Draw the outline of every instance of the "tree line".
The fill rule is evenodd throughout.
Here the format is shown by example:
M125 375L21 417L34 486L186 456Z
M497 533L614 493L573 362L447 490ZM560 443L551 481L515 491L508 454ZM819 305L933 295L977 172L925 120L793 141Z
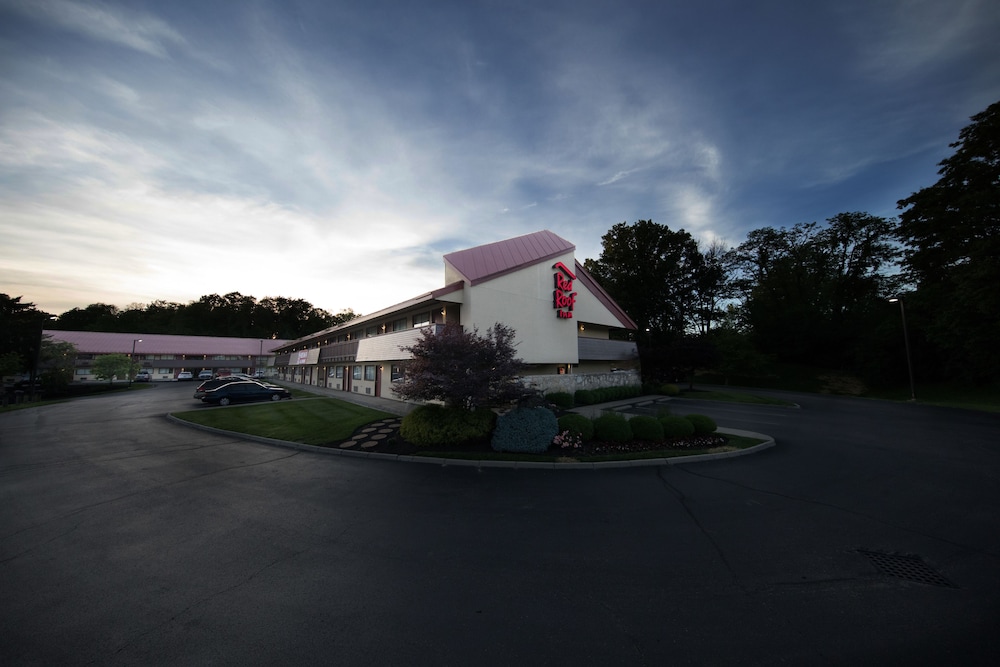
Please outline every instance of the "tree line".
M46 328L57 330L127 332L226 337L294 339L357 317L349 308L335 315L314 306L305 300L280 297L268 297L261 299L233 292L224 295L210 294L185 304L163 301L155 301L149 304L133 304L123 309L107 304L99 303L72 309L62 314Z
M644 375L652 380L675 379L697 368L713 368L728 376L753 376L774 361L832 369L854 374L873 384L892 385L905 381L908 370L903 343L910 345L913 364L923 379L995 382L1000 368L996 342L1000 319L1000 101L979 114L960 132L954 154L940 163L938 182L898 201L899 219L858 212L839 213L822 223L801 223L789 228L765 227L751 231L736 248L717 243L703 248L689 233L645 220L615 225L602 239L601 257L584 265L636 321Z

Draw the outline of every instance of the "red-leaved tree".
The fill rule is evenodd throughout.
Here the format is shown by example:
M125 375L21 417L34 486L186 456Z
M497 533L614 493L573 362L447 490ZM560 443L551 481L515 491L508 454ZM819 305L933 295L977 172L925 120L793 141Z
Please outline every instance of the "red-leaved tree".
M500 405L520 398L526 393L518 377L525 365L516 355L514 346L515 330L497 322L481 337L476 329L467 332L460 324L449 323L439 330L429 327L422 332L422 337L416 344L402 349L412 354L412 360L407 364L403 380L394 389L395 393L404 400L441 401L452 407L476 408Z

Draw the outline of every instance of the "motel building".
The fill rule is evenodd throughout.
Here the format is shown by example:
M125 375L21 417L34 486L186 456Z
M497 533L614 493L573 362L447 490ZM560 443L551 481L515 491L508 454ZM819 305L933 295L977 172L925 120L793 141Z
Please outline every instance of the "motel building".
M190 372L196 379L201 371L209 371L214 374L272 372L274 359L273 348L286 344L287 340L132 333L44 330L43 335L55 341L73 344L78 352L74 361L74 381L99 381L92 363L99 357L108 354L124 354L132 357L139 369L148 373L152 381L174 381L182 372Z
M517 355L526 363L525 384L547 392L640 384L638 348L631 335L638 327L574 257L575 245L549 231L542 231L444 255L444 286L395 305L274 348L274 376L284 381L397 400L392 384L402 379L410 354L403 349L416 343L428 327L438 331L448 322L484 333L497 322L514 329Z

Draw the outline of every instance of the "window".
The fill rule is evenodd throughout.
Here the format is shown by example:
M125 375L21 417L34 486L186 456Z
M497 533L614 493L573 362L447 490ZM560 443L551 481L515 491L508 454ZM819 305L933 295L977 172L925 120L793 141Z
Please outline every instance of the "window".
M365 380L372 381L376 380L376 367L373 365L366 365L364 368L364 372Z
M338 365L335 369L335 377L339 379L342 379L344 375L344 367Z
M429 325L431 320L430 319L430 312L425 312L413 316L413 327L416 328Z
M403 379L403 370L401 365L391 365L391 381L395 382Z
M405 330L407 327L407 322L406 318L400 318L392 322L392 330L393 332Z
M362 380L362 367L358 365L353 366L352 377L354 380Z
M376 326L366 327L365 336L367 338L376 336L378 333L378 329Z

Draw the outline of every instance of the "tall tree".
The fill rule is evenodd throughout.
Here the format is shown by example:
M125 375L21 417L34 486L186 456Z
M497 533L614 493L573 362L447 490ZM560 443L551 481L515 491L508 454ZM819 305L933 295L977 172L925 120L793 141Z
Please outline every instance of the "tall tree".
M899 235L906 245L903 266L917 289L908 305L929 338L946 351L953 372L961 376L979 379L995 379L1000 371L1000 357L996 345L996 334L1000 327L1000 227L1000 104L1000 100L971 118L972 122L960 131L954 154L939 163L939 181L898 202L901 212Z
M751 232L735 253L743 314L758 348L784 361L841 367L857 356L853 348L861 332L872 325L872 318L884 317L884 302L897 290L897 280L891 276L899 250L893 242L896 221L863 213L840 213L827 220L825 226L815 223L799 224L789 229L762 228Z
M9 368L18 367L15 372L34 372L40 349L43 329L48 325L51 317L48 313L38 310L33 303L24 303L21 296L11 297L6 294L0 294L0 355L5 357L5 366Z
M602 238L602 252L597 260L585 259L585 267L638 324L640 331L649 330L652 337L667 337L684 332L695 320L698 308L696 294L698 277L705 261L694 238L684 230L672 231L668 227L649 220L640 220L631 225L625 222L614 225Z

